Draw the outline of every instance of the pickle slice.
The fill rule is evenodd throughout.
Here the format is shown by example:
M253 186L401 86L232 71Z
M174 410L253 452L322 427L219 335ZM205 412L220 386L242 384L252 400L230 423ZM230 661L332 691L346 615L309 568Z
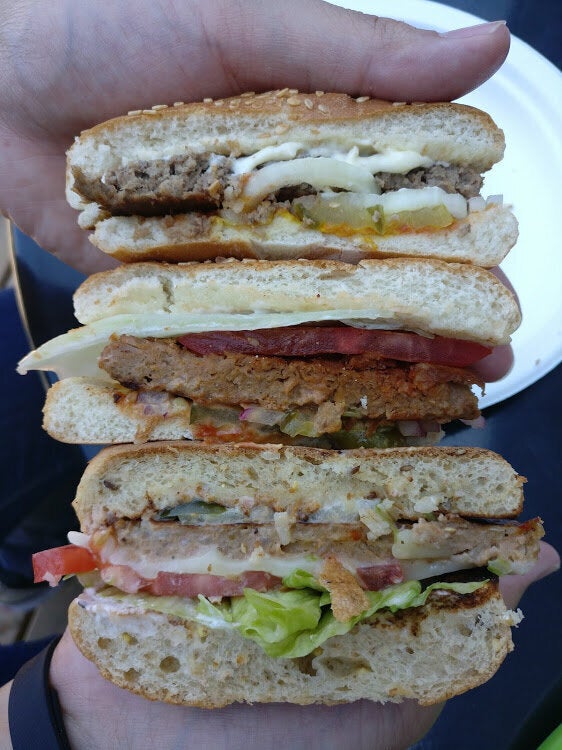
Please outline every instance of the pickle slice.
M310 227L326 233L337 232L338 227L359 230L371 230L375 233L381 235L407 230L418 230L426 227L443 228L451 225L455 219L445 205L439 204L412 210L407 210L389 213L376 194L371 197L372 205L366 205L369 201L362 195L339 193L328 197L321 195L304 197L295 201L292 207L293 213Z

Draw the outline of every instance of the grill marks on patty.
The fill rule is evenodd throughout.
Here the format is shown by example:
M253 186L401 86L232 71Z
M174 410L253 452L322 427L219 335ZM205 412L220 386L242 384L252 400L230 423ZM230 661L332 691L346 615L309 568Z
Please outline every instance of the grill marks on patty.
M108 172L103 176L102 180L87 178L78 168L74 168L75 189L85 197L99 204L114 214L160 215L195 210L204 211L215 210L222 206L225 190L229 187L237 188L239 177L232 175L232 159L226 156L205 154L201 155L184 155L171 158L136 162ZM403 188L420 188L428 186L437 186L450 193L457 192L467 198L479 195L483 180L481 174L470 167L435 164L428 168L417 168L404 175L400 174L382 173L376 175L376 179L383 192ZM277 199L281 202L316 192L311 186L303 192L302 185L282 189Z
M144 339L124 335L113 338L102 353L99 365L113 378L125 386L137 390L163 391L187 398L202 406L227 405L241 407L256 405L269 409L284 411L305 407L320 407L328 403L334 430L339 429L337 422L346 411L357 408L363 416L373 419L416 419L446 421L457 418L472 419L478 415L477 400L469 386L478 380L467 370L438 365L401 363L367 354L346 356L312 357L303 359L223 353L199 356L182 347L173 339Z

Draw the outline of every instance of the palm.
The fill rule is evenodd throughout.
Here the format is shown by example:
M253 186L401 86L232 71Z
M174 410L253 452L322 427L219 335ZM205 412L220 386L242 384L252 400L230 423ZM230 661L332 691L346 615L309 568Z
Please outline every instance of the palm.
M226 748L230 750L281 747L308 750L352 747L358 750L374 748L389 750L407 747L429 730L442 706L422 707L411 701L383 706L366 701L333 707L320 706L308 707L278 704L258 705L235 705L212 711L153 703L114 686L99 676L96 668L81 655L67 633L57 650L50 672L65 708L65 721L71 745L86 750L99 747L142 750L157 747L187 750L201 747ZM86 706L95 706L95 711L87 715Z

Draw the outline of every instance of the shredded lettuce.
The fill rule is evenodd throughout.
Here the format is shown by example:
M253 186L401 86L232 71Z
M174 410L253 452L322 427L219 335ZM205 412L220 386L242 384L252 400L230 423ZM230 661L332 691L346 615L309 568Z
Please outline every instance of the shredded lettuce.
M422 590L422 584L416 580L394 585L378 591L366 591L370 604L364 612L344 622L337 621L332 613L330 593L309 573L298 568L283 579L284 590L262 593L246 588L243 596L226 598L215 604L200 594L198 600L142 594L129 595L112 588L104 589L101 593L106 597L123 603L128 607L161 612L197 622L208 627L234 628L244 637L254 641L270 656L280 658L296 658L308 655L330 638L347 633L358 623L385 609L391 612L424 605L433 590L447 590L462 594L472 593L488 581L461 583L436 582Z
M512 572L512 564L510 560L503 558L499 557L489 561L487 567L489 571L495 575L500 576L507 575Z
M461 593L472 593L486 582L455 583L433 583L423 591L420 581L411 581L391 586L379 591L365 592L370 602L369 608L359 615L344 622L336 620L332 612L330 594L307 571L297 570L283 579L283 584L290 590L261 593L246 588L244 596L232 598L228 603L212 605L204 597L200 597L199 611L204 612L208 605L213 606L213 616L221 615L245 637L257 642L270 657L294 658L308 655L329 638L349 632L357 623L370 617L382 609L388 609L392 612L424 605L432 590L445 589Z

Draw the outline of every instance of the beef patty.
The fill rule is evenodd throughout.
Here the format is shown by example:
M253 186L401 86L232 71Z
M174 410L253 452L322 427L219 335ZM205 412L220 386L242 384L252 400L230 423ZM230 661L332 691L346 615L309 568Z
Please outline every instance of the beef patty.
M189 154L166 159L130 163L105 174L103 180L87 178L77 167L73 171L75 189L85 197L99 204L114 214L160 215L193 210L215 210L222 207L226 187L238 189L239 177L232 174L233 158L212 154L194 156ZM382 192L404 188L422 188L428 186L437 186L450 193L457 192L468 198L479 195L483 180L481 174L470 167L435 164L427 168L417 168L406 174L379 173L375 177ZM279 200L286 201L303 194L302 185L291 188L283 188ZM305 194L315 193L314 188L308 186Z
M337 355L302 359L225 353L198 355L184 348L174 339L145 339L124 335L113 337L102 353L99 364L113 378L125 386L137 390L163 391L187 398L202 406L225 405L243 407L254 405L284 412L303 407L329 407L330 415L325 418L334 425L330 431L339 430L338 419L351 411L357 416L373 419L402 420L418 419L445 422L455 418L473 419L478 416L477 400L469 387L479 379L467 370L440 365L403 363L370 355Z

